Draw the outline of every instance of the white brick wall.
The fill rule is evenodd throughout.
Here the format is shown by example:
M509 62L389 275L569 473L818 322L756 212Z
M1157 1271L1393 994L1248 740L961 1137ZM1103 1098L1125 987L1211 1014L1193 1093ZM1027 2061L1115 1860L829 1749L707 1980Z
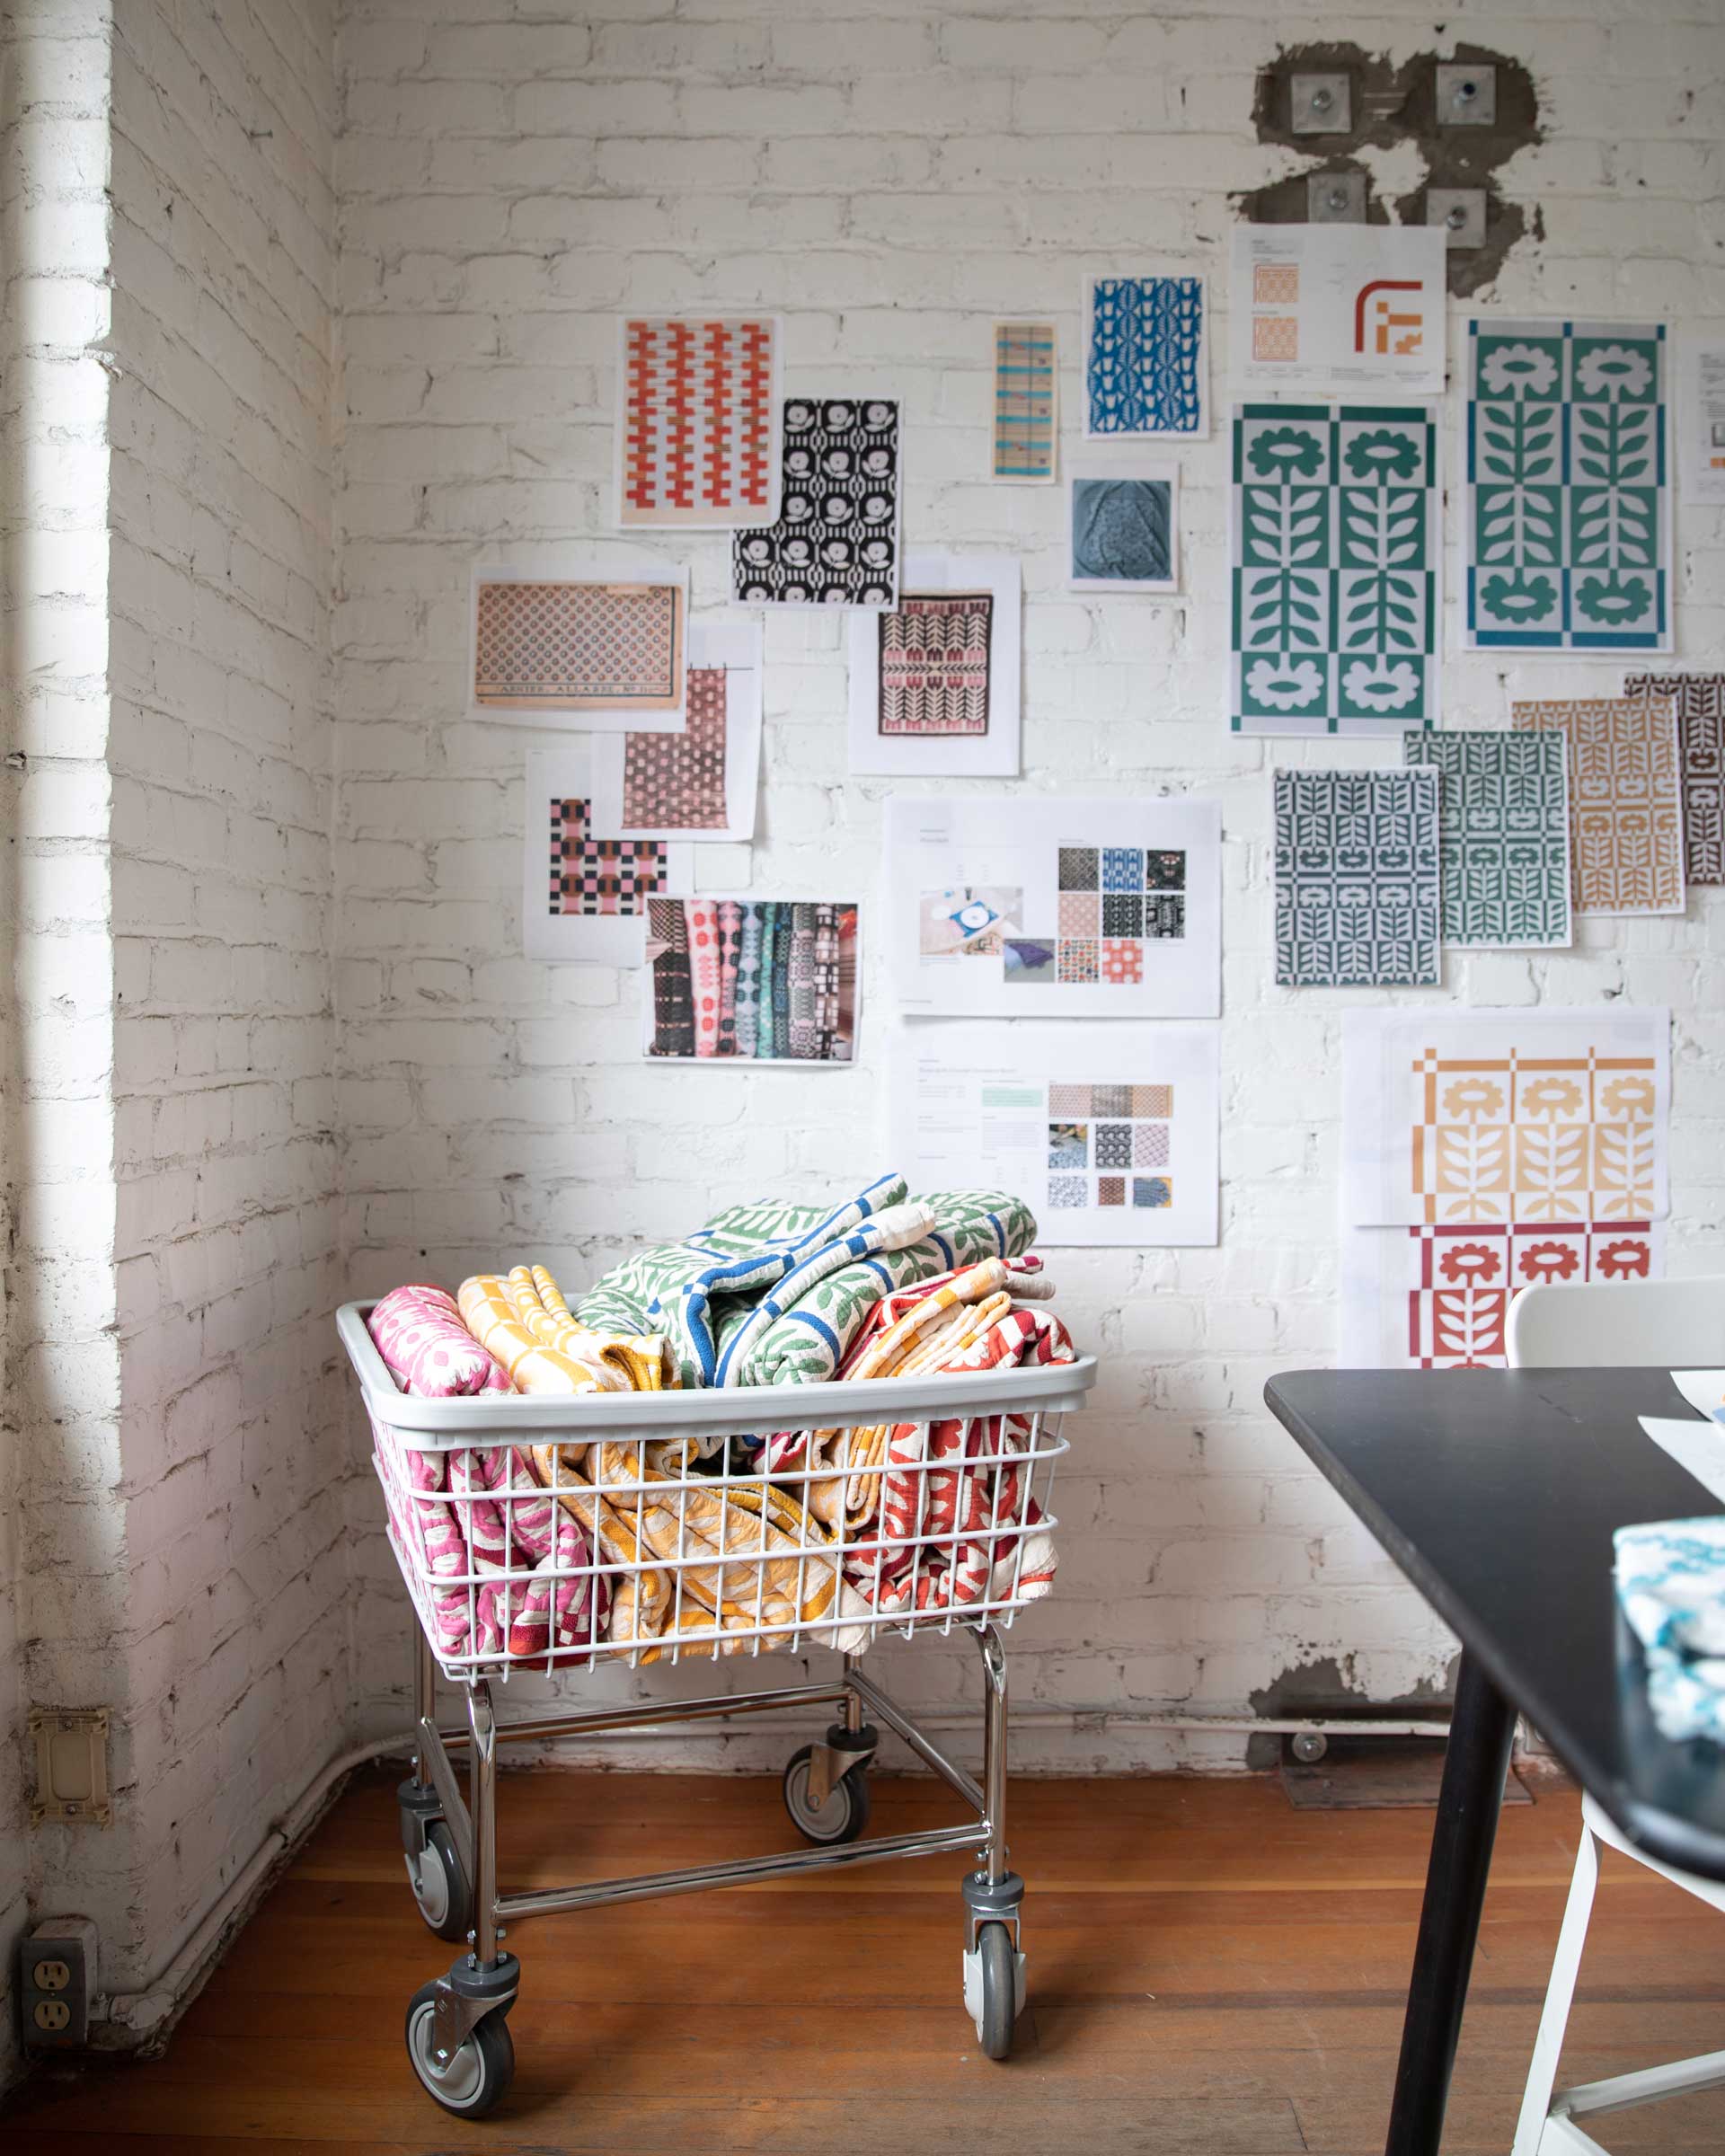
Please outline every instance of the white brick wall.
M125 1596L113 1563L114 1510L106 1495L118 1479L119 1367L113 1340L111 882L106 857L106 377L93 350L110 328L106 206L109 0L40 0L9 6L0 25L0 119L5 148L0 229L6 278L0 420L7 445L3 489L9 662L4 681L5 800L11 840L0 924L12 988L3 1018L6 1378L0 1448L0 2087L17 2063L13 1961L32 1895L72 1851L65 1830L28 1835L27 1703L111 1698L112 1670L93 1667L92 1643L122 1621ZM124 1904L103 1849L80 1885L79 1906L122 1926Z
M909 541L1013 547L1025 567L1025 791L1187 788L1220 794L1226 825L1224 1239L1217 1250L1057 1256L1062 1309L1108 1366L1066 1482L1063 1592L1016 1634L1021 1699L1235 1709L1292 1666L1333 1657L1359 1694L1384 1698L1442 1679L1447 1642L1264 1414L1264 1378L1332 1353L1339 1016L1349 997L1270 985L1268 771L1272 762L1383 760L1384 748L1242 743L1226 732L1223 439L1184 454L1185 596L1174 603L1079 600L1058 588L1059 493L987 487L984 470L991 314L1053 312L1074 383L1081 272L1172 255L1205 269L1223 298L1230 198L1292 165L1251 133L1254 72L1297 33L1412 52L1433 37L1429 12L1405 0L1296 25L1270 7L1197 0L1130 16L1107 0L597 0L579 9L483 0L353 0L340 38L346 125L340 152L345 429L339 457L337 882L345 1238L357 1287L534 1256L579 1286L637 1239L678 1231L746 1192L825 1193L884 1167L879 1001L853 1078L641 1068L633 979L521 960L518 899L522 735L464 716L464 603L470 561L607 529L615 309L770 304L786 314L790 379L806 389L892 387L905 399ZM1510 261L1495 298L1520 309L1725 311L1719 149L1725 95L1715 0L1521 0L1476 29L1535 69L1547 140L1507 167L1509 192L1543 208L1547 240ZM1677 1007L1675 1269L1725 1258L1725 905L1695 895L1684 921L1587 923L1572 954L1448 959L1444 993L1464 1002L1667 999ZM883 784L845 778L842 623L769 612L760 888L874 892ZM1679 628L1685 658L1721 659L1721 517L1689 510L1683 518ZM1451 656L1448 707L1456 717L1500 714L1509 695L1614 682L1614 671ZM1167 1758L1165 1744L1118 1726L1097 1738L1032 1737L1021 1756L1112 1765ZM725 543L688 544L699 609L725 601ZM907 1687L945 1698L962 1665L933 1654L901 1672ZM390 1611L396 1593L376 1554L367 1566Z
M330 0L187 0L119 10L113 65L111 732L114 963L120 995L114 1054L127 1635L136 1696L118 1763L141 1858L137 1915L149 1974L255 1851L268 1822L343 1741L351 1687L344 1485L355 1464L330 1357L329 1312L340 1297L332 1100L331 711L333 22Z

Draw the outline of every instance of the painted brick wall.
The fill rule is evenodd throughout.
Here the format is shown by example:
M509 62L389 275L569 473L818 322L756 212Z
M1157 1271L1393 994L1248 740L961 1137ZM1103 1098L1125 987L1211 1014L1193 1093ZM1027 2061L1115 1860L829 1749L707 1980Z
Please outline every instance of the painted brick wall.
M109 0L23 0L0 19L0 241L6 277L0 419L7 446L0 491L5 541L4 803L10 829L0 892L0 948L11 988L3 1018L5 1387L0 1412L0 2087L15 2066L14 1952L33 1895L69 1860L92 1860L75 1904L123 1930L126 1892L110 1841L57 1828L29 1834L25 1715L29 1701L124 1703L125 1673L103 1662L100 1647L124 1621L125 1593L112 1560L119 1468L119 1365L113 1334L112 966L109 952L107 604L105 375L94 349L107 334Z
M330 1365L329 1312L340 1295L332 1074L329 631L332 480L333 23L329 0L189 0L119 9L112 71L111 732L117 1250L128 1655L135 1694L119 1764L142 1864L136 1905L152 1972L253 1853L270 1820L341 1745L350 1686L344 1487L353 1457Z
M1332 1355L1340 1014L1352 998L1271 985L1269 771L1273 763L1387 761L1384 747L1238 742L1225 729L1225 444L1184 453L1185 597L1088 602L1059 589L1059 494L984 484L991 315L1053 313L1073 384L1081 273L1165 257L1207 270L1223 298L1230 199L1294 165L1250 130L1254 72L1295 30L1268 7L1199 0L1135 13L1078 0L604 1L555 8L492 0L354 0L340 39L343 437L339 454L337 877L345 1235L358 1286L535 1257L577 1287L639 1239L682 1230L746 1193L829 1194L883 1167L881 1003L865 1006L862 1064L852 1077L642 1068L634 979L519 956L520 731L464 717L463 597L479 550L509 561L608 527L614 312L766 304L786 314L790 383L809 391L891 389L905 400L907 542L1012 548L1024 561L1026 791L1205 791L1225 808L1223 1241L1216 1250L1057 1254L1061 1308L1107 1370L1065 1477L1062 1592L1015 1635L1021 1701L1234 1710L1295 1670L1304 1695L1399 1696L1443 1681L1449 1642L1265 1415L1266 1377ZM1519 0L1489 32L1537 75L1548 139L1507 167L1508 190L1543 208L1547 241L1511 259L1492 303L1538 312L1725 311L1724 60L1713 0ZM1472 1003L1653 999L1676 1006L1674 1270L1725 1259L1725 906L1714 893L1673 921L1586 923L1570 954L1448 958L1443 995ZM845 778L842 622L769 610L759 888L874 895L883 783ZM1504 717L1508 696L1614 685L1613 670L1458 656L1453 622L1447 707L1455 719ZM1690 510L1683 520L1678 626L1685 658L1721 659L1721 517ZM1118 1724L1101 1733L1031 1735L1019 1756L1075 1764L1164 1761L1167 1742ZM1392 0L1297 29L1414 52L1432 36L1429 10ZM897 1672L911 1692L944 1700L970 1673L937 1651ZM700 611L725 602L724 541L688 544ZM717 848L703 858L709 888L736 888L752 865ZM1208 1737L1174 1755L1214 1762L1240 1753ZM381 1634L395 1592L376 1560Z

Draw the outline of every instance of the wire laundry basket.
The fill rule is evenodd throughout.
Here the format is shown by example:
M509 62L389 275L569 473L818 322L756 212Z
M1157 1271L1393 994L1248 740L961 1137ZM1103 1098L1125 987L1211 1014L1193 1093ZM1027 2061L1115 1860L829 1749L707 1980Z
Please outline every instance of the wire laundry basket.
M1007 1694L1002 1630L1053 1581L1051 1479L1067 1446L1061 1417L1082 1405L1096 1377L1095 1360L786 1387L425 1398L402 1393L366 1328L370 1304L349 1303L337 1315L341 1341L362 1387L393 1549L420 1623L414 1681L414 1773L398 1790L408 1874L425 1922L470 1950L410 2003L406 2047L423 2086L447 2110L479 2116L503 2095L514 2067L507 2017L519 1989L519 1962L500 1945L504 1920L781 1876L819 1867L969 1849L964 1996L988 2055L1005 2057L1023 1993L1020 1878L1008 1869L1005 1833ZM785 1806L809 1849L664 1873L506 1895L497 1885L496 1745L817 1705L840 1711L823 1740L794 1752L784 1772ZM551 1673L800 1651L834 1649L843 1666L828 1682L493 1719L491 1683L527 1668ZM858 1665L879 1635L945 1633L974 1632L986 1674L981 1780L953 1763ZM893 1731L963 1799L972 1817L960 1825L862 1841L879 1724ZM465 1690L466 1727L439 1725L434 1693L438 1670ZM465 1754L471 1796L464 1800L453 1760Z

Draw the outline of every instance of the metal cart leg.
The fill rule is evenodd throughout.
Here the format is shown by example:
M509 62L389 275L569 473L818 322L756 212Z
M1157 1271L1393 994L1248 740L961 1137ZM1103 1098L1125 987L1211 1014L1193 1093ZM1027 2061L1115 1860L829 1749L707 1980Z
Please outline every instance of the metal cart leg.
M471 1867L462 1851L466 1831L464 1807L452 1813L437 1780L435 1721L437 1666L423 1630L414 1626L412 1773L396 1790L405 1866L414 1898L424 1922L437 1936L456 1942L465 1940L472 1926Z
M427 2090L447 2109L473 2117L491 2110L513 2078L514 2052L506 2018L518 1993L519 1963L499 1945L496 1825L496 1727L488 1683L481 1679L468 1687L471 1841L467 1854L473 1892L471 1949L446 1975L416 1993L407 2012L406 2040L411 2061Z
M1009 1869L1005 1829L1008 1747L1008 1686L1004 1648L993 1624L982 1626L978 1635L985 1677L985 1716L983 1781L987 1842L978 1853L978 1868L963 1881L968 1942L963 1958L964 1996L986 2056L999 2061L1010 2055L1014 2021L1024 2005L1024 1956L1021 1948L1021 1906L1024 1890L1023 1879Z

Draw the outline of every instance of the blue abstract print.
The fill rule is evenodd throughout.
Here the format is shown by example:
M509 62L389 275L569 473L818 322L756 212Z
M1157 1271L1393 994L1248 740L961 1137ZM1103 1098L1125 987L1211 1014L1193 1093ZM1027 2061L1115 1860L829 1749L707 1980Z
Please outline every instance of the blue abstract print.
M1208 432L1205 383L1207 329L1204 280L1199 277L1157 276L1094 278L1088 290L1085 431L1088 437L1201 437Z

